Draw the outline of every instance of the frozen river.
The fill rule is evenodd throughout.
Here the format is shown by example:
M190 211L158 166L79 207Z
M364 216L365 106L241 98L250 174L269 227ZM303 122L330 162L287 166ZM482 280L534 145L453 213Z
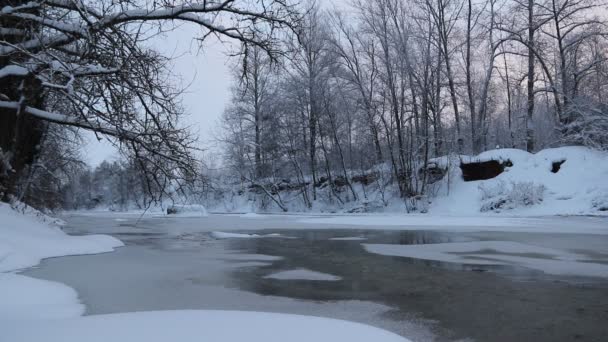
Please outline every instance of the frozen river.
M87 314L95 314L150 310L191 309L228 309L293 313L337 318L366 323L398 333L415 341L448 341L468 339L479 341L604 341L608 333L608 278L603 275L608 266L608 236L602 226L608 223L605 219L563 218L532 221L548 229L501 227L502 221L490 227L451 227L431 226L389 227L321 222L327 218L303 220L296 216L261 216L215 215L205 218L143 218L131 215L90 214L66 216L68 224L64 229L71 234L110 234L127 244L113 253L48 259L39 266L24 273L29 276L62 282L76 289L87 308ZM459 246L465 250L419 250L426 246ZM585 234L575 234L565 229L569 225L581 225ZM548 233L553 224L560 233Z

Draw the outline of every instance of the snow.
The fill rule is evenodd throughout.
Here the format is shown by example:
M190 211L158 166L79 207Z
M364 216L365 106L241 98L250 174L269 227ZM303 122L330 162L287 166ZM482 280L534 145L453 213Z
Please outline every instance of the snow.
M33 209L27 214L17 212L5 204L0 204L0 289L0 321L2 340L14 342L55 341L59 342L106 341L150 342L161 341L250 341L254 342L291 341L395 341L408 342L405 338L377 328L357 323L333 319L273 313L205 310L138 312L80 317L86 309L79 301L77 293L71 287L55 282L35 279L10 272L35 265L43 258L65 255L108 252L123 244L119 241L104 235L70 236L40 220L46 215L32 216ZM279 257L260 255L237 255L248 260L275 260ZM309 271L315 276L334 277L326 274Z
M298 269L283 271L271 274L264 277L264 278L282 280L300 280L323 281L338 281L342 279L341 277L333 275L301 268Z
M33 266L37 264L44 258L69 255L111 252L114 248L124 245L119 240L105 235L68 236L59 229L38 221L29 216L16 212L7 204L1 203L0 208L0 252L0 272L6 272Z
M84 311L84 306L79 303L76 292L69 287L59 283L35 279L9 272L36 265L44 258L68 255L100 253L112 251L116 247L123 246L122 242L109 236L98 235L80 236L69 236L50 224L62 223L60 220L55 220L30 207L20 204L18 212L5 203L0 203L0 304L0 323L9 320L62 318L80 316Z
M166 209L171 212L170 216L187 217L204 217L208 216L207 210L204 206L200 205L174 205Z
M265 218L265 215L263 215L256 213L250 212L248 213L247 213L240 215L241 217L252 218Z
M0 78L2 78L10 76L24 76L28 74L29 72L27 69L21 66L13 65L9 65L0 69Z
M280 256L258 254L236 253L231 254L222 254L217 258L224 260L241 261L239 260L254 261L275 261L284 259Z
M261 238L267 238L282 237L282 235L274 233L272 234L258 235L260 234L251 234L235 233L223 232L215 231L211 233L211 236L216 239L225 239L238 238L242 239Z
M503 231L518 232L551 233L590 234L608 235L608 219L601 217L510 217L479 213L477 216L470 215L466 216L449 215L413 214L390 214L338 215L321 217L303 216L297 219L299 222L315 226L316 230L321 224L332 229L331 225L340 226L340 228L349 228L358 229L362 226L370 230L439 230L468 232L483 231Z
M608 153L583 147L570 146L542 150L535 154L515 149L498 149L484 152L475 157L459 156L451 165L449 190L446 179L443 180L438 195L430 206L429 212L434 214L451 215L478 215L483 204L481 198L483 190L502 187L508 190L516 184L541 187L545 189L541 202L535 205L521 206L508 210L501 210L503 214L522 216L551 215L575 215L602 214L597 203L608 194ZM503 161L510 160L513 165L493 179L467 182L463 181L458 159L464 162L480 162L492 160ZM557 173L551 172L552 163L564 161ZM445 157L434 161L441 165L448 164Z
M416 204L415 212L424 212L434 216L479 216L483 214L491 214L506 217L521 217L563 215L589 215L608 216L608 153L576 145L542 150L534 154L519 149L497 149L484 152L476 156L453 155L434 158L429 161L429 167L450 168L446 176L427 187L427 193ZM406 212L404 203L394 183L381 190L377 181L365 186L353 181L353 189L358 194L359 201L347 201L343 204L331 200L334 195L327 193L328 188L318 188L319 195L310 208L304 204L298 191L285 190L281 192L281 199L290 212L323 213L383 213L396 214ZM210 199L206 204L215 211L227 211L232 212L261 210L260 203L265 202L256 200L259 196L251 192L245 192L241 195L233 195L233 189L218 199ZM504 172L492 179L466 182L462 179L460 163L483 162L492 160L503 162L510 161L512 165L505 168ZM390 165L380 165L362 173L390 178ZM266 212L282 212L276 205L270 203L262 209ZM552 163L564 161L557 173L552 172ZM311 182L307 175L304 180Z
M349 237L334 237L329 239L329 240L340 241L359 241L366 240L367 238L360 236L351 236Z
M0 325L7 321L29 319L49 319L78 317L84 313L84 305L79 303L77 293L71 288L60 283L36 279L20 275L9 273L0 273L0 315Z
M608 277L608 264L590 263L587 256L558 249L548 248L516 242L502 241L475 241L473 242L463 242L411 245L379 244L362 244L368 252L389 256L395 256L462 264L477 265L517 265L555 275L568 275L598 277Z
M69 319L37 322L35 330L28 324L12 324L2 329L3 340L14 342L31 342L35 341L58 342L105 342L109 341L120 342L164 342L168 341L191 342L209 341L220 342L239 342L243 341L258 342L279 342L342 341L357 342L362 341L406 342L407 340L395 334L376 328L357 323L332 319L294 315L256 312L221 311L161 311L100 315Z

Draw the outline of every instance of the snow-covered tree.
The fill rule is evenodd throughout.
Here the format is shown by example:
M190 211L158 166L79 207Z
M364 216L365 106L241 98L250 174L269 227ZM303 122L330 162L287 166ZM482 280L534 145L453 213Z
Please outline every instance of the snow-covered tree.
M0 169L0 192L4 200L13 193L17 178L25 167L33 162L40 142L48 123L91 130L100 135L110 136L123 152L135 158L145 173L147 183L162 189L173 180L182 181L190 179L200 169L192 153L196 139L180 122L184 113L179 102L180 88L172 86L168 59L147 46L146 42L167 28L163 23L169 21L193 24L200 28L200 35L196 39L202 42L210 36L240 41L243 47L240 53L246 53L249 46L256 46L270 56L277 54L277 32L281 29L292 27L297 20L295 9L285 0L173 0L151 1L123 0L9 0L2 2L0 10Z

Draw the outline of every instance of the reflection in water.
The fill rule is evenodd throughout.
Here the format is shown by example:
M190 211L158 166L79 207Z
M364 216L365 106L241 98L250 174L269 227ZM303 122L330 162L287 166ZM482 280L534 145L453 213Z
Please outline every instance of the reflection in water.
M422 244L473 241L474 239L455 234L427 231L352 231L328 230L298 231L290 230L289 232L271 231L297 237L296 239L236 239L225 241L228 248L246 253L282 256L284 258L264 267L236 269L231 276L241 289L261 294L320 301L349 300L367 300L386 304L398 308L395 315L418 314L425 319L439 320L447 330L436 332L449 340L453 338L474 337L479 340L514 340L559 341L581 329L592 329L591 335L598 334L603 330L592 323L576 318L574 326L556 328L549 334L541 328L553 323L548 321L563 314L572 321L571 313L563 306L585 306L578 296L574 302L563 299L572 295L568 286L556 287L554 280L540 272L514 266L496 265L472 265L378 255L366 252L360 241L343 241L329 240L334 237L360 236L366 238L366 243L403 244ZM328 282L305 280L280 280L263 278L273 272L304 268L341 277L339 281ZM496 338L497 327L519 327L517 331L504 332L504 338ZM587 303L596 301L591 294ZM501 317L494 316L499 308ZM608 318L608 308L602 315ZM455 330L459 336L450 336Z

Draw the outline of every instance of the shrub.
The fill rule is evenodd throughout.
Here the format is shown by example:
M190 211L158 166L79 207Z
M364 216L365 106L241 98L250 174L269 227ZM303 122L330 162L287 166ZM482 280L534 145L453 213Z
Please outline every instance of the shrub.
M499 212L499 211L535 205L542 202L545 189L545 185L538 185L531 182L512 182L508 184L502 180L492 184L481 184L479 188L481 195L482 204L480 210L481 212L492 211Z

